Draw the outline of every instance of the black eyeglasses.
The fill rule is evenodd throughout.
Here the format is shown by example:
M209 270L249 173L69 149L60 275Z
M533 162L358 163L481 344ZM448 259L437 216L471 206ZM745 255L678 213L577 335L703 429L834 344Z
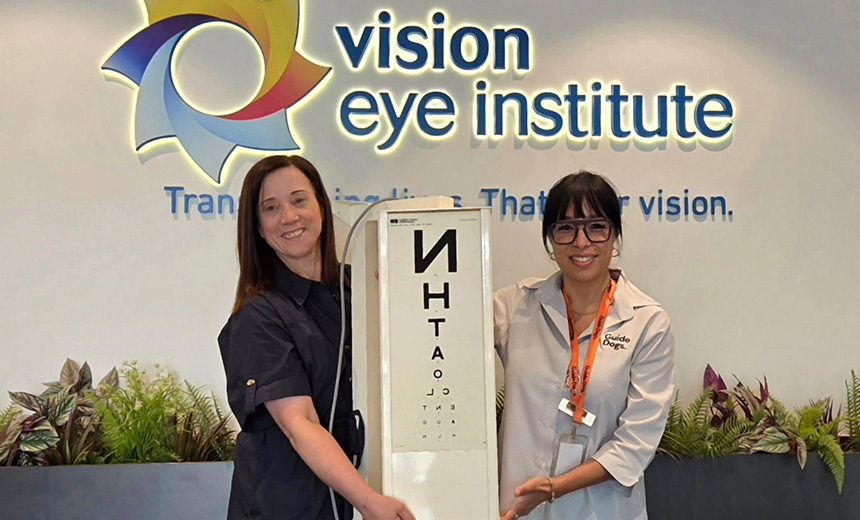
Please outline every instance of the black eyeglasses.
M584 231L586 237L590 242L597 243L604 242L610 239L612 228L608 220L604 218L584 218L580 219L566 220L557 221L550 226L550 235L553 242L558 245L565 245L573 243L576 239L580 228Z

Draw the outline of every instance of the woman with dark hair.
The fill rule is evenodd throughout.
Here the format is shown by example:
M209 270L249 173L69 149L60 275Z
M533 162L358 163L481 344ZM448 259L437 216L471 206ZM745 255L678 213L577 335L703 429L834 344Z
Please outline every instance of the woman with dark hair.
M618 195L604 177L585 171L563 177L551 188L546 201L542 233L545 246L560 270L547 279L529 279L497 292L494 297L496 347L505 368L506 401L500 431L500 506L503 520L515 520L522 517L546 519L646 520L643 473L654 455L663 432L673 394L674 344L669 317L659 304L638 290L621 271L610 266L622 229Z
M363 443L352 412L351 363L348 353L349 330L341 373L337 373L341 329L340 290L331 205L317 169L300 156L273 156L260 161L249 170L243 184L238 219L238 252L240 272L233 313L218 338L227 380L228 402L243 431L238 435L228 519L318 520L335 518L332 501L336 502L338 519L351 519L354 505L366 519L415 519L400 501L375 493L355 469ZM327 429L337 379L340 378L332 435ZM330 495L329 486L337 493Z

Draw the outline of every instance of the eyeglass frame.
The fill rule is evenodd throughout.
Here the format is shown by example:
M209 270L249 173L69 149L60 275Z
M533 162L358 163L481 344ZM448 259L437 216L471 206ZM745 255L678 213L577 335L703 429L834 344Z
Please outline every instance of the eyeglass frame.
M567 220L560 220L550 224L549 233L550 240L557 245L568 245L574 243L578 237L580 230L582 230L587 240L592 243L601 243L609 241L612 237L612 225L608 218L602 217L593 217L589 218L583 218ZM599 222L605 222L609 231L608 236L602 240L593 240L586 225ZM555 234L559 225L573 225L575 229L572 241L560 243L556 239Z

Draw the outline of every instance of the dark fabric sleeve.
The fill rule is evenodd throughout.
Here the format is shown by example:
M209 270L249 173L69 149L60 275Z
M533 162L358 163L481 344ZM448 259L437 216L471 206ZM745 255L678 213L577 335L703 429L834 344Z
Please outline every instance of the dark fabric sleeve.
M300 354L283 320L268 301L262 297L245 304L239 312L230 318L219 337L219 343L226 374L228 399L232 410L243 430L259 414L269 415L262 405L266 402L286 397L311 395L308 372Z

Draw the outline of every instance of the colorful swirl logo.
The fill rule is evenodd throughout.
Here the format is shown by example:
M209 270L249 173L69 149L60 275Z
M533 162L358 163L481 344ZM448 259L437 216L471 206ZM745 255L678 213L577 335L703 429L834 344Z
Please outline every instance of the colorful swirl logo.
M223 170L228 158L237 147L265 151L283 151L299 149L290 131L286 110L295 104L315 88L331 69L313 63L297 52L296 47L299 30L299 0L143 0L151 24L127 40L102 66L102 70L118 73L138 86L134 118L134 142L137 153L150 143L174 137L191 159L217 184L221 183ZM246 32L258 45L264 60L264 74L259 91L247 105L231 114L217 116L200 112L184 100L177 89L171 68L180 40L193 29L212 23L229 23Z

